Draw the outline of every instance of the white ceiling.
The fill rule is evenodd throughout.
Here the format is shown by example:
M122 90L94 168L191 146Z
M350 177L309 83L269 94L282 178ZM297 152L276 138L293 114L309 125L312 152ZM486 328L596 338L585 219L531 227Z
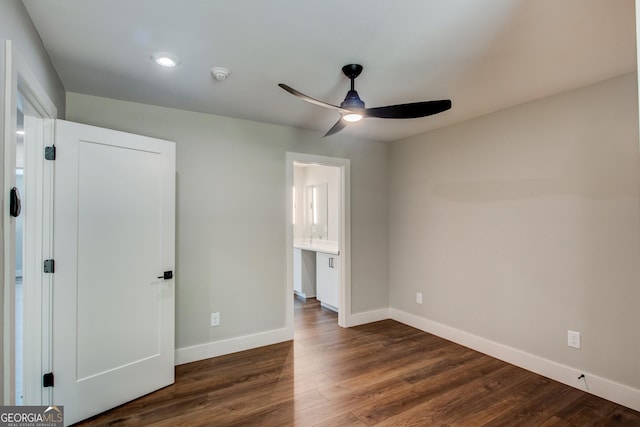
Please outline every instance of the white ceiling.
M174 0L23 0L67 91L75 92L303 128L326 132L338 118L337 113L299 100L276 86L283 82L312 97L339 105L348 90L349 82L339 71L344 64L361 63L365 70L356 81L356 88L368 107L438 99L452 99L453 109L436 116L408 120L368 119L348 127L343 133L383 141L395 140L636 70L634 0ZM171 52L181 59L180 65L172 69L160 68L149 59L157 51ZM209 72L213 66L228 67L232 73L226 81L216 81Z

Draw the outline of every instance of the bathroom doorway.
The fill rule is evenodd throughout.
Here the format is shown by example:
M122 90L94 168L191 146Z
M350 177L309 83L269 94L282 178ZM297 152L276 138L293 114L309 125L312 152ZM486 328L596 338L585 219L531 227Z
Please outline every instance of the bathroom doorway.
M350 217L349 204L350 161L345 159L296 153L287 153L287 290L286 294L287 326L293 335L294 299L314 298L325 308L337 312L338 325L348 327L351 313L350 290Z

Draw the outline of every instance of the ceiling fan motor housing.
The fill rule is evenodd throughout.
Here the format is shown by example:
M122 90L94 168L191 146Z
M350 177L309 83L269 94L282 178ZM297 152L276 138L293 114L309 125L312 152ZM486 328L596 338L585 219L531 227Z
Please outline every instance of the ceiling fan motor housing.
M356 90L350 90L347 94L344 100L340 105L341 108L350 109L365 109L365 104L360 98Z

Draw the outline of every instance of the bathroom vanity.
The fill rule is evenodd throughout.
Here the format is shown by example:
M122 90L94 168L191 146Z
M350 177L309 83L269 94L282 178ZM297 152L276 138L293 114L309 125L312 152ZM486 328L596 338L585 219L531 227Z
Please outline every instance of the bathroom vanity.
M300 296L306 298L315 296L321 303L325 307L337 312L339 308L340 259L338 247L336 242L322 241L311 242L307 241L295 241L293 255L293 274L294 292Z

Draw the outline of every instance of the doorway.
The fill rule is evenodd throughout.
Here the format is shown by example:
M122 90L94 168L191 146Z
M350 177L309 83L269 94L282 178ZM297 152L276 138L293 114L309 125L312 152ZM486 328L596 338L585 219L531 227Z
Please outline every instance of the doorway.
M43 154L45 145L52 145L53 131L53 120L57 114L56 108L21 58L12 48L11 41L5 41L6 65L5 72L11 82L6 86L5 105L11 106L5 110L4 168L5 198L10 198L12 187L14 195L19 195L21 209L4 216L3 227L4 237L4 269L3 344L4 404L38 405L48 403L50 391L42 388L42 373L46 372L50 359L49 345L50 333L49 304L50 278L46 277L42 269L43 259L48 259L51 240L49 222L44 218L50 218L51 198L50 190L52 167L46 164Z
M324 306L338 312L338 324L343 327L348 327L351 315L350 287L350 161L346 159L297 153L287 153L286 165L287 169L287 221L286 225L287 235L287 273L286 312L287 326L293 338L294 310L294 297L295 293L311 296L295 276L300 273L301 256L305 256L308 264L312 264L318 270L311 273L307 270L307 279L312 280L319 276L322 282L335 280L334 292L326 294L327 288L313 288L316 298L322 302ZM307 169L309 180L303 178ZM331 178L331 172L335 173L335 178Z
M308 297L317 300L321 306L338 314L340 309L338 298L340 274L340 254L339 237L340 225L341 175L338 167L306 163L294 162L293 183L293 253L293 280L295 297L306 301Z

